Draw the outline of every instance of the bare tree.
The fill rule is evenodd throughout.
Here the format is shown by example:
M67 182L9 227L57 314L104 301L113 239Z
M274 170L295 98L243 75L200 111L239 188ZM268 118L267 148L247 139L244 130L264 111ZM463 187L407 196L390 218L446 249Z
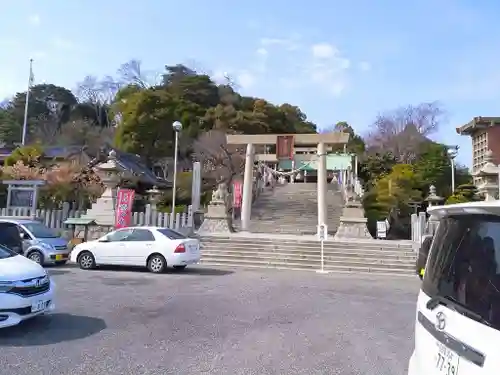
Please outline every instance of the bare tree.
M212 130L201 135L193 143L194 158L201 163L204 177L213 187L219 183L225 183L229 188L235 176L240 175L244 169L244 165L245 161L243 155L235 148L227 144L226 133Z
M56 120L53 118L51 114L43 114L36 117L36 127L32 127L30 130L30 141L34 140L42 143L43 144L49 144L56 138L58 133L60 129L57 124Z
M401 107L378 115L367 138L367 143L370 149L378 151L381 150L391 152L397 157L400 162L407 163L413 162L417 155L422 143L428 141L428 136L436 132L445 118L445 112L438 102L431 102L429 103L424 103L414 106L410 105L405 107Z
M114 136L114 128L110 127L103 127L93 126L89 121L83 120L78 120L76 121L70 121L62 126L60 135L55 140L57 145L72 146L80 146L84 149L91 155L96 155L103 144L111 144Z
M147 71L143 69L141 61L136 59L133 59L121 65L117 72L118 76L119 76L118 81L121 86L132 85L136 85L142 89L146 89L156 85L160 83L162 79L162 75L151 71Z
M86 105L91 107L93 112L92 118L93 117L101 127L107 126L109 123L109 115L108 111L109 105L114 98L120 87L120 84L115 81L111 76L106 76L103 80L99 80L96 76L86 76L83 81L78 84L76 91L76 95L81 105Z

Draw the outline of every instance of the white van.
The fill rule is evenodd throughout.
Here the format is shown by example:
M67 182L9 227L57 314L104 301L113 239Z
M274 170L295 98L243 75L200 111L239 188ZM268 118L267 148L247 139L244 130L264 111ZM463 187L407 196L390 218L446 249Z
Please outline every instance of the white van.
M55 306L54 301L54 284L43 268L38 264L32 261L4 246L0 244L0 328L3 328L16 325L25 320L53 310Z
M439 225L432 241L422 245L429 247L429 251L417 304L415 332L415 347L409 362L408 375L491 375L498 374L500 370L500 356L496 355L500 338L500 201L484 201L428 208L429 213L439 218Z

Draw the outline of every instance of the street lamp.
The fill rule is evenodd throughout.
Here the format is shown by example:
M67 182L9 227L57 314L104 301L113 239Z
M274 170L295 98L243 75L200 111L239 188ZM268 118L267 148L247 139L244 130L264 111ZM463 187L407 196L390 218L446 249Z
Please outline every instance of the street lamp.
M458 153L459 147L459 146L454 145L456 146L447 146L447 151L449 158L450 156L451 168L451 188L453 194L455 190L455 159Z
M177 173L178 151L178 142L179 134L182 129L182 123L178 121L175 121L172 125L173 129L175 133L174 154L174 169L173 182L172 203L172 214L175 214L176 192L176 183Z

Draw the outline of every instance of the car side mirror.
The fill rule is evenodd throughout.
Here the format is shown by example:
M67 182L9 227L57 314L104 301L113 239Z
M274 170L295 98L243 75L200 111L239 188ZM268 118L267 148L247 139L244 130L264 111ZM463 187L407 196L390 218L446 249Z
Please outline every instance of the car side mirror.
M102 243L110 242L108 238L104 237L106 238L99 239L98 243L99 242L104 242Z
M25 239L25 234L24 233L20 233L20 237L21 239Z

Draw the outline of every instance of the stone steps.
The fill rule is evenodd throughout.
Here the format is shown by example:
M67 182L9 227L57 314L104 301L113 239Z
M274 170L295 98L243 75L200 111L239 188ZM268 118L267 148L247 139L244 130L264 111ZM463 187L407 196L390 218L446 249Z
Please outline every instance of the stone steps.
M310 236L275 235L275 238L268 238L257 234L252 237L234 236L209 236L201 238L202 248L202 263L214 266L287 269L294 270L318 270L321 265L321 257L320 244ZM416 256L410 242L400 242L369 240L368 241L344 242L324 241L324 269L328 271L396 274L403 275L414 275L415 260Z
M362 249L358 251L351 249L334 248L336 249L324 249L324 256L333 258L340 257L350 257L366 259L389 259L406 261L415 259L415 252L408 252L368 250ZM302 248L298 252L296 247L272 247L258 246L260 247L251 254L260 254L278 256L287 256L303 258L314 258L320 256L319 246L307 248ZM249 252L236 245L224 245L222 249L220 244L202 244L201 247L204 253L216 255L223 249L224 253L245 256Z
M289 183L291 184L278 185L272 190L265 191L253 205L251 218L250 231L258 233L278 233L301 234L309 234L316 233L317 219L317 183ZM338 191L338 187L329 184L327 194L327 223L330 234L334 234L339 224L343 201L341 195ZM237 221L234 226L238 229L241 225Z
M304 262L320 265L321 258L320 254L312 255L296 254L276 252L260 252L249 254L244 252L230 251L225 251L222 253L216 250L210 251L203 249L203 257L218 257L221 259L233 260L258 261L265 260L281 262L287 263ZM377 265L392 266L405 269L414 269L414 264L410 264L413 259L411 258L383 257L367 257L344 254L331 254L324 254L324 260L325 266L334 265L364 266L371 265L375 266Z
M256 269L254 268L260 269L264 268L269 269L287 270L294 271L316 271L320 269L319 265L299 263L269 262L264 260L260 262L247 262L240 260L233 262L225 260L211 261L203 260L202 258L201 264L207 265L213 267L237 268ZM353 266L327 266L323 267L325 271L335 273L351 273L372 274L394 276L413 276L414 274L412 270L390 269L383 267L377 267L361 266L357 267Z
M226 235L221 234L202 237L202 244L209 244L213 243L220 244L226 244L226 246L233 244L244 245L253 245L257 244L261 247L266 246L284 247L318 249L320 245L315 236L306 236L278 235L270 237L263 234L237 235ZM407 252L413 252L411 241L396 241L374 240L344 241L338 241L328 240L324 242L325 252L329 249L336 249L361 251L366 250L376 250L384 252L388 251Z

